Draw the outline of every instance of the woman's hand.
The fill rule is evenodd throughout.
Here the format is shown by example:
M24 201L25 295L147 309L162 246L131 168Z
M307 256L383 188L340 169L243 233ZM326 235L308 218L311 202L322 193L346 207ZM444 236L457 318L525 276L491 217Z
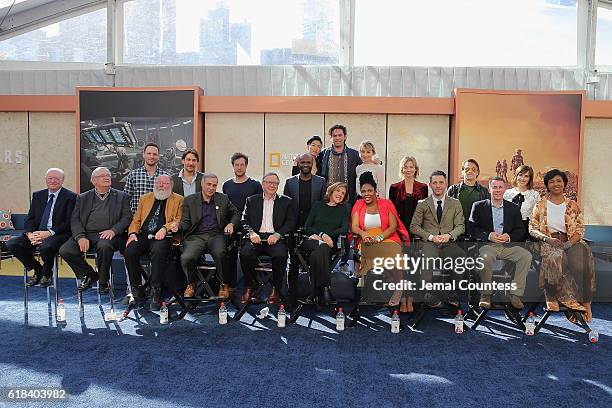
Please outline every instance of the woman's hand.
M361 235L362 240L367 243L369 243L376 242L374 237L372 237L369 233L365 232L364 231Z
M546 239L546 243L547 243L554 247L560 248L564 247L564 242L556 238L555 238L550 237Z

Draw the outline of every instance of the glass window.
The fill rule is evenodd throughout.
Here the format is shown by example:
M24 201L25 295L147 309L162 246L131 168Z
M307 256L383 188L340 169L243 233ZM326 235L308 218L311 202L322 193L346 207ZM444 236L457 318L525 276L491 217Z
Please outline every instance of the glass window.
M577 0L446 0L426 1L360 0L356 2L355 17L356 22L354 56L355 65L404 66L573 66L577 64Z
M135 0L125 3L125 18L124 63L144 64L191 65L327 64L337 65L339 60L339 2L327 0L288 1L284 0L229 0L221 2L217 0Z
M597 24L595 57L595 64L598 65L612 66L612 4L608 7L599 7L597 11Z
M106 8L100 10L62 21L0 42L0 60L35 61L60 62L93 62L106 63L107 53Z

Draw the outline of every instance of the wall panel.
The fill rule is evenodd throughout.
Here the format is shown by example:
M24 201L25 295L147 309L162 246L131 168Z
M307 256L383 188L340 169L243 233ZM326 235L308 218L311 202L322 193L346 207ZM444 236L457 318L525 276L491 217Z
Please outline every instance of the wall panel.
M0 194L0 208L5 209L10 209L15 213L27 213L30 199L29 176L28 112L0 112L0 184L2 187Z
M610 181L612 177L612 169L609 164L612 147L612 119L587 119L585 125L584 136L583 159L582 190L581 198L585 224L612 225L612 202L610 198Z

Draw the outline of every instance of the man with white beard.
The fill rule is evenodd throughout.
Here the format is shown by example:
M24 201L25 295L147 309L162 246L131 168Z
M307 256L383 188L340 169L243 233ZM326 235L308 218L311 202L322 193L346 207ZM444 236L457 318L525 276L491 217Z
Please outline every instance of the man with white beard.
M159 310L161 305L162 273L166 269L168 257L171 250L172 239L167 236L169 232L177 233L182 213L183 201L182 196L172 192L173 186L172 179L167 175L160 175L155 180L154 191L141 196L136 212L128 229L128 238L125 253L125 262L129 274L133 296L137 305L142 305L146 298L142 285L143 268L140 262L140 256L151 253L151 299L150 310ZM178 240L176 235L173 239Z

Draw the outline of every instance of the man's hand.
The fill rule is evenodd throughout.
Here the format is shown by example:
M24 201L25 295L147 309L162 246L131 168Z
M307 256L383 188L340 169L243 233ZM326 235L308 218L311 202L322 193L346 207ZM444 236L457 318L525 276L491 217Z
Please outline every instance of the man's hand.
M232 235L234 231L234 227L233 224L230 223L226 225L224 229L224 233L227 235Z
M106 230L99 233L101 239L105 239L110 240L114 238L115 234L112 230L108 229L110 230Z
M167 232L166 228L161 228L155 235L155 239L158 240L163 240L166 236Z
M280 238L275 234L268 236L267 242L269 245L273 245L277 243L278 242Z
M316 234L312 234L312 235L308 237L311 239L320 241L321 239L321 237L320 236Z
M444 235L439 235L439 243L448 243L450 241L451 237L449 234L442 234Z
M90 246L90 243L88 239L83 237L78 240L80 251L84 253L87 252Z
M489 236L490 241L494 242L495 243L506 243L505 238L503 238L502 234L498 234L497 232L491 232Z
M333 241L331 237L326 234L323 234L322 239L329 247L333 247Z
M501 236L501 237L504 241L505 242L510 242L511 240L511 238L508 233L503 233Z
M137 235L135 234L130 234L128 238L126 243L126 247L130 245L130 243L135 242L133 241L138 241Z
M249 235L249 238L253 244L260 244L261 242L261 238L257 233L253 232Z
M51 236L51 233L48 231L35 231L33 234L34 240L39 244L47 238Z

